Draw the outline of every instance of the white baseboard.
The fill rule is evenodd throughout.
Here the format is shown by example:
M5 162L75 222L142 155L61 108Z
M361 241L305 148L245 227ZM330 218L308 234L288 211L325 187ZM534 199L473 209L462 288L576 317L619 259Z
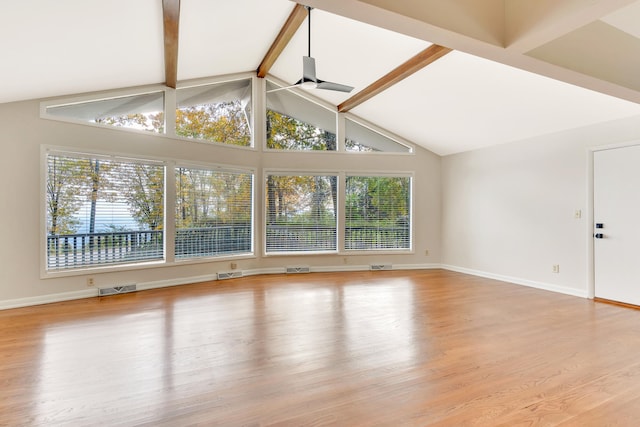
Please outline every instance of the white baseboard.
M258 275L279 274L284 274L286 271L286 267L276 267L274 268L265 268L259 269L243 270L243 276L254 276Z
M496 274L460 267L449 265L441 265L441 268L452 271L501 281L530 287L538 289L550 291L584 298L588 298L588 291L577 289L551 284L524 279Z
M39 305L72 300L95 297L99 296L97 287L84 290L52 294L40 296L15 299L0 301L0 310ZM147 290L187 284L216 280L216 275L208 275L206 276L197 276L179 279L173 279L149 282L136 283L137 290Z
M439 269L443 268L441 264L429 263L431 264L409 264L393 265L393 270L422 270Z
M187 284L198 283L217 280L217 274L209 274L211 275L195 276L186 278L170 279L157 281L147 282L141 282L137 283L137 290L147 290L175 286L183 285Z
M456 266L431 263L432 264L393 264L392 269L398 271L424 269L444 269L452 271L516 284L585 298L589 298L587 290L581 290L523 279L484 272ZM98 296L97 288L76 291L0 301L0 310L24 307L73 300ZM146 290L218 280L215 272L214 274L156 281L136 283L138 290ZM370 265L361 265L321 266L311 266L311 272L342 272L365 271L370 270ZM243 276L252 276L270 274L285 274L286 267L276 267L259 269L243 270Z
M98 289L87 289L84 290L60 293L39 296L14 299L0 301L0 310L4 310L44 304L74 300L98 296Z
M369 270L369 265L344 265L340 266L315 266L311 267L311 272L346 272L365 271Z
M348 265L326 266L310 266L310 273L319 272L343 272L366 271L370 271L370 264L364 265ZM251 276L265 274L282 274L286 273L286 267L279 267L275 268L262 269L248 270L243 270L243 276ZM433 269L441 268L440 264L393 264L393 270L398 270Z

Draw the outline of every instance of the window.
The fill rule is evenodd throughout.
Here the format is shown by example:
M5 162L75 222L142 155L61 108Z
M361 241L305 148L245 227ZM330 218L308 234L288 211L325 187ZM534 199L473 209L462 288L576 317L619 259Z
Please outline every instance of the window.
M411 226L410 207L410 177L351 176L347 176L346 180L345 233L345 250L409 249L411 244L410 233Z
M46 268L50 271L116 264L131 263L163 259L164 197L164 166L156 163L135 160L106 158L73 154L55 154L49 153L47 157L46 198Z
M183 88L176 90L177 105L176 114L176 135L184 137L241 146L252 146L252 127L251 112L252 98L251 79L246 79L222 83Z
M336 112L332 111L295 94L288 90L274 90L280 88L271 82L267 82L267 148L285 150L309 150L336 151Z
M345 142L347 151L358 152L402 152L407 153L412 152L410 148L391 139L369 128L349 119L346 119L346 135Z
M81 120L86 122L118 127L141 130L157 133L164 133L164 92L149 93L95 100L84 102L46 107L46 113L53 116Z
M252 253L252 185L253 177L251 173L183 167L177 167L175 171L176 183L176 212L175 259Z
M268 175L266 179L266 253L289 252L305 252L336 251L336 214L337 192L337 176L331 175L324 176L316 175Z

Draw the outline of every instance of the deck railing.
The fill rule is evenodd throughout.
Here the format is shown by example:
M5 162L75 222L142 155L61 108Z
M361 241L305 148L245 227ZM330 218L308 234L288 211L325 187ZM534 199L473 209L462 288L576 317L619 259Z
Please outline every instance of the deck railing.
M368 249L410 249L410 230L408 226L402 225L400 226L386 226L382 227L368 226L348 226L345 230L345 249L349 250Z
M291 252L336 250L336 228L331 226L302 224L281 224L279 225L267 225L266 234L266 244L267 252ZM410 231L408 226L368 226L348 226L345 230L345 249L349 250L384 249L408 249L410 245Z
M176 258L187 258L203 256L214 256L223 254L228 255L252 252L252 233L251 226L247 224L242 224L238 225L218 226L212 227L176 229L175 254Z
M99 265L134 262L145 260L160 260L164 257L163 242L164 234L163 230L147 231L134 231L112 232L59 235L47 235L47 266L49 270L76 268ZM251 225L234 225L199 228L176 229L175 248L175 258L187 258L199 256L214 256L222 254L246 253L251 251L252 245Z
M47 270L78 268L99 265L134 262L145 260L161 260L164 256L164 232L160 230L132 231L55 235L47 235ZM252 251L252 233L251 226L247 224L236 225L177 229L175 241L175 255L177 259L204 256L247 253ZM336 250L337 238L335 227L320 225L296 224L266 226L266 244L267 252L284 252L327 251ZM410 237L409 228L405 226L389 227L352 226L345 229L345 246L346 250L372 249L409 248Z
M159 259L163 259L163 231L156 230L142 231L109 232L59 235L47 235L47 266L49 270L73 268L78 268L88 266Z
M315 251L326 251L335 250L337 242L335 226L331 226L307 224L277 224L279 225L268 224L266 228L266 252L292 252Z

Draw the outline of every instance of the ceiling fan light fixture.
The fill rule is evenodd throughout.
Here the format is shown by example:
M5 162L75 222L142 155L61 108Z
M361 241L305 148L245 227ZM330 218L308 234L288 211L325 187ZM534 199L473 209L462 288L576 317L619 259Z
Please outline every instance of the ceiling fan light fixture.
M305 89L316 89L317 87L317 83L313 81L306 81L302 83L301 84L300 86Z

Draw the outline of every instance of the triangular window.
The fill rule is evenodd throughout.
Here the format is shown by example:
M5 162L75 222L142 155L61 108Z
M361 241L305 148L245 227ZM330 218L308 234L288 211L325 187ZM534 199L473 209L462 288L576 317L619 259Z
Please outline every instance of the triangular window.
M177 102L176 115L176 135L188 138L241 146L252 146L252 90L251 79L245 79L228 82L181 88L176 91Z
M121 127L159 133L164 133L164 91L108 98L83 102L47 106L45 112L49 115L69 119L110 126Z
M345 141L346 151L357 152L381 152L404 153L411 153L411 148L392 139L382 134L347 118L346 123L346 136Z
M280 88L271 82L267 82L267 148L282 150L303 150L336 151L336 112L308 100L286 89L280 90Z

